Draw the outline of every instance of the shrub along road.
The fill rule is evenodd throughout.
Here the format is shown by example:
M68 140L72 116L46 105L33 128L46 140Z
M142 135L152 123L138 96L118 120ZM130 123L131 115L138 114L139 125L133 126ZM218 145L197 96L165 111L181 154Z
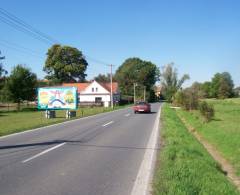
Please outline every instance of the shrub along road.
M193 127L200 135L217 149L223 156L225 158L234 166L237 175L240 176L240 143L240 101L239 97L234 99L218 100L209 100L207 101L214 105L215 111L215 116L213 120L208 123L205 123L198 111L186 112L182 110L178 110L178 114L185 119L187 123Z

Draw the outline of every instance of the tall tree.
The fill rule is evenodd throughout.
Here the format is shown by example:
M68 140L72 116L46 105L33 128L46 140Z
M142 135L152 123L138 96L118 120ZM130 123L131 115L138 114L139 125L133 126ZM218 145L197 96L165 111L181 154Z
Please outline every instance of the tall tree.
M174 63L171 63L164 66L161 76L161 80L163 88L165 98L169 101L172 101L172 99L176 92L180 89L182 85L186 80L190 79L189 75L188 74L184 74L180 79L178 79L178 75L177 70L178 69L174 68Z
M234 93L233 90L234 86L233 81L230 74L228 72L224 72L222 73L216 73L212 79L212 84L211 82L212 87L211 92L213 97L218 98L227 98L232 97Z
M0 100L2 103L5 99L5 94L4 96L5 92L3 90L4 85L6 80L6 76L8 72L3 68L3 63L2 65L1 60L4 60L5 58L5 56L1 56L0 57ZM0 55L1 55L1 51L0 50Z
M3 74L7 74L7 72L3 67L3 63L2 65L1 60L4 60L5 58L5 56L1 56L0 57L0 78L1 78ZM1 55L1 51L0 50L0 55Z
M211 88L212 88L211 82L207 81L205 82L201 85L201 90L203 94L203 98L211 98L212 96L212 92Z
M203 84L198 82L194 82L190 88L191 91L195 93L198 98L204 98L206 94L205 93L202 89Z
M55 44L49 49L47 53L47 57L44 68L43 69L47 74L46 78L53 81L61 83L64 82L82 82L84 81L86 76L85 72L87 68L88 64L83 55L82 52L75 48L67 46L62 46L58 44Z
M98 82L110 82L110 77L112 76L108 73L107 75L103 74L100 74L95 77L94 76L94 80L96 80ZM113 77L113 81L115 81L114 75Z
M117 70L115 76L115 78L119 84L120 89L122 94L127 95L133 95L133 88L135 82L139 85L137 86L145 86L147 91L149 92L159 78L159 70L157 66L151 62L142 60L139 58L129 58L124 61L124 62Z
M18 103L18 110L20 109L20 105L21 101L26 100L31 101L35 99L36 95L37 78L36 74L32 73L29 68L24 67L26 66L21 65L17 65L12 71L6 83L5 89L7 92L9 100L11 100L17 103Z
M240 87L236 87L234 90L234 97L240 97Z

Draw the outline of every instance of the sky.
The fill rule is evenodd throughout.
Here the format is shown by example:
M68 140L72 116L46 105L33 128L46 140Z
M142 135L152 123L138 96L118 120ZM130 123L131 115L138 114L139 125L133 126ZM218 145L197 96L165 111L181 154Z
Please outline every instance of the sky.
M0 0L0 7L16 16L42 32L58 40L61 44L75 47L82 51L84 55L89 56L95 59L114 65L114 72L128 57L138 57L144 60L151 61L160 68L169 63L174 62L180 76L186 73L190 75L191 79L184 84L188 86L196 81L201 82L210 81L215 73L227 71L232 75L235 86L240 86L240 0L100 0L70 0L66 1L52 0L43 0L39 1L25 0ZM42 42L9 26L0 20L0 49L2 53L6 58L3 62L3 67L10 72L15 65L20 64L24 64L37 74L39 78L44 78L45 74L42 70L46 59L46 54L51 45ZM108 73L111 69L106 65L100 64L87 58L89 64L87 71L87 79L91 79L100 73Z

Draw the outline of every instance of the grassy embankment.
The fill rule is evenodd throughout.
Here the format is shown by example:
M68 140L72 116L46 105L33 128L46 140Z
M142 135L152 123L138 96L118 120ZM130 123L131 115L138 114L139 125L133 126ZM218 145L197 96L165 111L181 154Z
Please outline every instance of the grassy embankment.
M208 123L204 123L202 118L198 111L191 112L187 112L182 110L178 110L179 114L186 119L187 123L194 127L200 135L217 149L222 155L226 159L231 163L236 170L236 174L240 177L240 101L239 97L234 99L218 100L207 100L214 105L215 111L215 115L214 120Z
M30 111L22 111L18 112L14 111L6 112L8 111L0 111L0 136L6 135L30 129L41 127L48 125L62 122L67 120L65 117L65 112L67 111L56 111L56 118L52 119L46 119L44 114L46 113L43 111L31 111L31 108ZM97 114L99 113L108 112L112 110L111 108L97 107L89 108L91 107L85 108L79 108L77 111L77 117L73 118L74 119L88 116ZM126 107L127 106L115 106L114 110Z
M153 194L157 195L164 194L176 195L181 194L187 194L191 195L198 194L224 194L229 195L240 194L235 187L227 178L221 170L220 166L216 163L204 148L188 131L178 117L175 110L169 108L169 105L165 104L162 111L161 147L158 158L153 184Z

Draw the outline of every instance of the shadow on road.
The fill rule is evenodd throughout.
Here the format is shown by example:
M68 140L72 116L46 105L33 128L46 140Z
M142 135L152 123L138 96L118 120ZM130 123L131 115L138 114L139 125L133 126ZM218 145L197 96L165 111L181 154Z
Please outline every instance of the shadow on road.
M156 114L158 112L153 111L151 112L138 112L135 114Z
M122 146L104 145L86 144L84 144L84 141L79 140L75 141L67 140L54 140L54 141L34 143L26 144L10 145L0 146L0 150L11 149L21 148L37 146L47 146L59 144L64 143L68 143L66 144L77 146L77 145L81 147L89 147L102 148L117 149L121 149L138 150L144 150L148 149L155 150L159 150L159 148L152 148L140 147L126 146Z

